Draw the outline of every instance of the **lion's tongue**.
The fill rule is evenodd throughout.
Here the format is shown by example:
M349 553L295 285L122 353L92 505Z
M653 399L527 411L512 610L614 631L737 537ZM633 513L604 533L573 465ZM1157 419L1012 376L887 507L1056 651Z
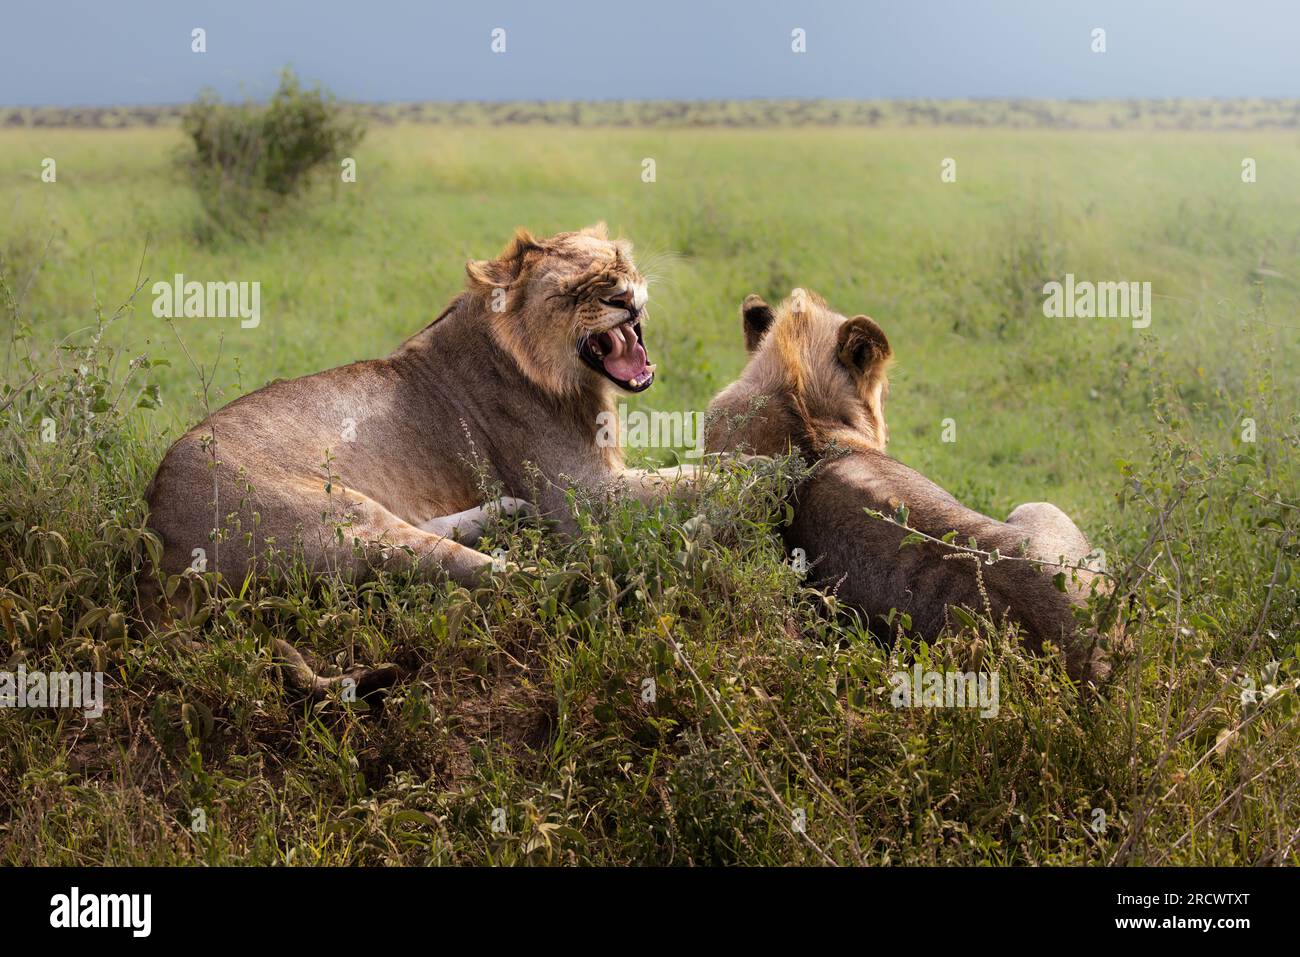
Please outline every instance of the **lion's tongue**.
M605 371L620 381L628 382L638 378L647 371L647 358L645 350L637 338L631 322L623 324L620 328L609 335L613 347L603 360Z

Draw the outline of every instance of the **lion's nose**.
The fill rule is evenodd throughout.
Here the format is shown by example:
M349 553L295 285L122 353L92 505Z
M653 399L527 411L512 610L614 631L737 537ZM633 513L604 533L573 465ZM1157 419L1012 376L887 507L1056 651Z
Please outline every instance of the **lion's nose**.
M626 289L601 300L605 304L615 308L619 308L634 312L636 312L634 292L630 289Z

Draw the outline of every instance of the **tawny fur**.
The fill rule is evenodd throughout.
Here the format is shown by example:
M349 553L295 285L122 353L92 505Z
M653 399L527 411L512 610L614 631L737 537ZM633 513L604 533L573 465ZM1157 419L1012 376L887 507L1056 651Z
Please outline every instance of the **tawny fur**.
M191 565L194 548L205 549L208 571L217 571L234 591L275 549L300 556L312 573L364 577L376 566L397 567L413 562L419 571L469 584L480 581L493 559L446 534L453 528L472 542L486 521L480 473L505 492L504 511L515 511L531 501L544 516L571 527L564 494L572 486L621 489L646 499L689 484L690 473L647 473L625 469L619 448L598 446L598 414L613 409L614 385L578 358L579 341L627 320L627 311L600 301L622 290L643 306L646 285L632 262L629 243L609 240L603 224L538 240L521 230L498 258L468 263L466 287L437 319L385 358L364 361L263 387L213 413L170 447L146 493L150 527L162 538L162 575L176 575ZM142 606L158 606L157 575L151 570L141 581ZM217 544L211 539L216 526L224 530Z
M709 451L780 455L795 450L819 467L797 492L792 523L783 531L787 548L804 548L817 582L838 588L839 597L878 623L893 609L910 614L914 632L930 640L948 624L949 606L985 610L974 563L935 543L899 545L909 532L866 515L865 508L892 515L905 503L910 527L939 539L954 529L961 545L973 537L981 549L1053 563L1082 564L1091 552L1087 539L1063 512L1046 502L1022 505L1003 523L965 507L942 488L884 453L887 435L883 406L888 389L886 371L894 355L882 329L865 315L848 319L830 310L821 298L798 288L776 311L756 296L747 297L741 310L749 361L740 378L720 393L711 404L706 442ZM994 616L1014 619L1032 649L1049 640L1064 650L1070 675L1096 680L1109 670L1092 637L1078 629L1073 610L1085 600L1095 574L1066 572L1068 590L1063 594L1051 581L1059 567L1009 559L978 567Z

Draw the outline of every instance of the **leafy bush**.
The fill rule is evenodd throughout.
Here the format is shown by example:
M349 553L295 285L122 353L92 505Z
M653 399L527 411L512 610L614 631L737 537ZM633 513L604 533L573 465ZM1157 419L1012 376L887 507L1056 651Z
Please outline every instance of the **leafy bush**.
M309 184L311 171L345 157L365 133L361 119L318 87L304 90L294 73L286 68L274 95L264 105L249 101L239 104L224 104L214 93L206 93L184 111L182 127L194 147L183 159L205 209L216 223L233 231L264 225L270 215L285 199L302 191Z

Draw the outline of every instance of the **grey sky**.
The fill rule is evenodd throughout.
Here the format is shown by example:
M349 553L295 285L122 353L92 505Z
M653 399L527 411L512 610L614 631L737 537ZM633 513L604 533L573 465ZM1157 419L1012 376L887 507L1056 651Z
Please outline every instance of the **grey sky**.
M100 105L186 102L207 85L228 96L269 93L283 64L352 100L711 98L788 97L1004 97L1093 98L1115 97L1300 96L1300 2L1296 0L1104 0L1095 3L1058 0L803 0L635 0L455 0L325 0L284 2L239 0L39 0L9 1L0 20L0 105ZM489 35L495 26L507 29L507 53L492 54ZM208 53L190 52L191 28L206 28ZM1090 30L1106 28L1107 53L1090 52ZM791 53L791 29L807 30L807 53Z

